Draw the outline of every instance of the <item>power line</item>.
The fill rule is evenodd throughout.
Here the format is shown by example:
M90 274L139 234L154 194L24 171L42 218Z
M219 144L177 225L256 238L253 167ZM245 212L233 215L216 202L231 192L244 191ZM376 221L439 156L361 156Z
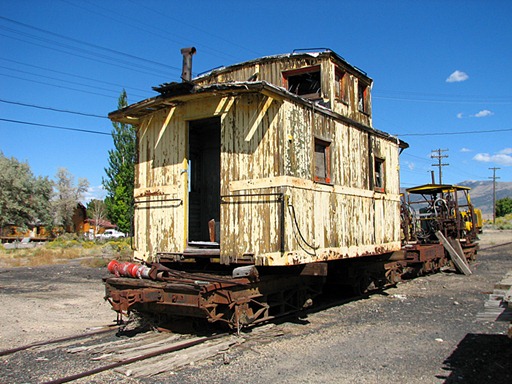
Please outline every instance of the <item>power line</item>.
M131 0L127 0L131 3L142 7L148 10L157 15L165 18L166 19L170 19L174 21L182 24L186 26L194 29L209 36L225 42L232 45L242 49L248 52L250 52L259 56L264 56L261 53L248 48L246 46L236 43L224 38L225 37L215 35L209 30L205 30L194 25L185 22L181 19L174 18L168 15L163 15L161 12L149 7L145 2L143 6L141 3Z
M99 115L81 112L75 111L65 110L49 107L40 106L36 105L6 100L0 99L0 102L27 107L53 111L55 112L59 112L72 114L85 116L90 117L103 118L108 119L108 117L103 115Z
M84 93L100 96L111 98L115 96L103 94L101 93L83 90L71 87L69 87L61 85L53 84L41 81L27 79L22 77L4 74L0 73L0 76L2 76L16 79L31 82L38 84L46 85L63 89L71 90ZM110 91L114 93L116 91Z
M462 97L466 98L472 98L480 100L484 100L481 94L476 95L466 94L457 94L435 93L430 93L409 91L393 90L378 90L373 94L378 94L382 92L384 94L392 94L400 96L405 95L425 97L435 97L458 98ZM512 99L512 96L494 96L490 97L485 97L485 100L490 99Z
M412 157L426 162L430 162L426 158L414 155L407 152L405 152L400 156L407 156Z
M71 131L79 132L83 133L87 133L103 135L111 136L111 133L107 133L99 131L90 130L75 128L66 127L51 125L36 123L23 121L15 120L0 118L0 121L11 123L21 124L35 126L64 130Z
M373 95L372 98L376 99L396 101L422 102L427 103L443 103L466 104L482 104L482 103L498 105L503 105L512 104L512 100L493 100L490 98L474 100L460 100L438 99L417 98L399 97L401 96L396 97L384 96ZM468 97L464 96L456 95L455 97ZM443 95L446 97L451 97L448 95ZM429 96L426 93L425 96Z
M168 35L169 31L157 27L154 22L150 27L152 30L140 26L148 26L144 23L141 23L140 18L134 18L123 14L123 19L114 18L111 14L118 13L118 11L103 7L98 4L92 4L94 11L88 8L83 6L84 1L81 1L79 5L66 0L60 0L70 5L118 23L123 25L127 25L127 20L131 20L129 24L144 32L162 39L167 43L172 42L183 45L183 43L187 45L191 43L184 42L190 38L185 38L174 33L173 36L179 37L184 40L180 40L173 39ZM238 59L235 56L208 46L200 44L193 44L197 47L200 47L200 51L208 53L213 56L225 58ZM167 21L171 19L182 23L182 21L176 20L167 15L164 15L159 11L151 9L146 6L145 8L153 12L162 17ZM99 9L106 11L106 15L96 11ZM204 31L208 36L212 36L210 31ZM164 35L154 32L159 31L166 33ZM190 28L199 29L191 25ZM230 42L230 44L234 45L238 44ZM137 3L133 3L136 5L141 5Z
M125 89L129 89L144 92L148 92L148 90L132 87L127 87L121 84L109 82L102 79L100 80L89 77L79 75L71 73L43 67L14 60L0 57L0 61L1 60L13 63L46 71L63 75L83 79L89 81L91 81L123 88Z
M25 74L39 78L53 80L69 84L76 85L88 88L91 88L95 90L101 90L118 94L120 93L119 89L116 90L83 83L74 81L61 79L56 77L42 75L35 73L18 69L15 69L3 66L0 65L0 68L20 73ZM55 84L40 82L34 80L22 78L15 76L4 75L4 76L16 78L21 79L28 81L32 81L37 82L42 84L53 85ZM142 98L146 98L149 96L135 93L129 93L132 95ZM75 87L71 89L77 90Z
M0 34L2 36L34 45L69 55L93 61L96 63L100 62L101 63L113 66L117 68L122 68L130 70L155 76L155 72L159 72L161 75L165 72L152 69L147 67L124 61L114 58L103 55L96 54L89 51L84 51L88 54L93 57L84 56L75 52L70 52L52 47L47 46L43 45L33 42L21 39L17 35L16 37L3 34ZM111 62L98 59L97 57L106 58L111 61ZM74 51L79 50L75 47L70 47ZM124 63L130 65L128 66L119 64ZM140 70L142 69L147 69L147 71Z
M113 49L101 46L77 39L66 36L27 24L8 18L1 16L0 15L0 19L22 26L26 28L34 30L76 43L91 47L96 49L115 54L121 56L145 62L154 65L158 66L163 67L168 70L170 68L181 71L181 69L176 67L171 66L167 64L163 64L155 61L130 54Z
M54 77L50 76L46 76L32 73L32 72L6 67L0 65L0 68L5 69L12 71L30 75L45 79L60 81L66 83L79 86L96 89L97 90L101 90L109 92L117 92L115 91L110 89L92 85L82 83L68 80L64 80Z
M396 133L392 135L402 137L405 136L441 136L454 135L473 134L488 133L503 132L512 131L512 129L496 129L494 130L490 130L468 131L451 132L433 133L411 133L398 134Z

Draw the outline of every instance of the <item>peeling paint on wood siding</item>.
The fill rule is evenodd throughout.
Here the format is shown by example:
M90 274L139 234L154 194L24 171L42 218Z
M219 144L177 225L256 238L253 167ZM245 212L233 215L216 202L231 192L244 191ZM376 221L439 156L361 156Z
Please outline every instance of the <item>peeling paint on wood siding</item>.
M114 113L112 118L126 121L137 120L138 158L136 169L135 193L137 204L135 215L137 257L148 260L157 258L159 253L183 253L187 245L189 205L188 178L188 128L191 121L220 116L220 195L224 197L220 209L220 245L221 263L231 263L241 259L265 265L284 265L392 252L400 248L400 223L398 142L388 135L373 130L371 115L360 112L357 107L357 84L361 81L371 89L372 80L332 52L295 54L263 58L214 71L184 86L173 82L162 88L161 95ZM321 69L322 98L315 104L284 90L283 72L314 66ZM329 143L331 172L329 185L314 182L315 137ZM336 99L334 83L336 66L347 72L349 97L347 103ZM374 163L376 158L384 161L384 190L374 191Z
M354 70L347 65L340 62L336 62L328 56L322 55L316 57L312 56L296 57L298 56L267 58L215 70L208 74L193 80L197 85L205 85L229 82L246 81L250 80L265 81L280 87L284 87L283 72L291 71L307 67L311 67L320 65L322 74L322 85L321 85L323 101L335 111L354 120L371 127L372 125L371 113L361 113L357 107L357 85L359 78L354 75ZM340 66L347 74L349 79L348 84L349 100L348 105L341 101L336 99L334 95L334 69L335 65ZM364 82L369 84L370 89L372 80L359 73L358 76L365 77ZM371 106L371 91L367 96L370 100L368 104Z
M235 203L224 203L221 208L221 254L224 262L231 262L248 255L263 264L289 263L279 251L281 243L279 229L282 206L275 198L246 196L254 194L283 192L290 197L284 211L285 221L283 248L293 254L292 261L303 260L318 261L320 256L329 258L352 257L395 247L399 239L398 226L389 225L389 221L398 223L397 210L398 199L390 199L386 194L375 200L373 191L368 191L368 133L292 103L273 100L262 117L258 118L261 108L268 100L267 96L247 93L236 98L229 109L223 111L221 130L221 195L244 195ZM186 164L186 120L213 116L221 98L206 104L200 101L176 107L172 119L166 122L169 111L153 115L139 130L139 160L137 180L138 189L146 191L160 187L176 186L171 197L186 202L181 173ZM136 210L136 225L146 232L136 237L140 240L137 246L146 258L160 252L183 253L186 204L175 203L172 207L156 202L158 209ZM313 139L315 135L332 140L333 186L313 184ZM378 154L386 159L386 178L392 191L396 191L397 146L392 142L372 137L371 142ZM282 175L306 181L303 187L286 186L280 181L274 186L258 185L258 180L271 180ZM231 190L230 183L245 181L249 184L244 189Z

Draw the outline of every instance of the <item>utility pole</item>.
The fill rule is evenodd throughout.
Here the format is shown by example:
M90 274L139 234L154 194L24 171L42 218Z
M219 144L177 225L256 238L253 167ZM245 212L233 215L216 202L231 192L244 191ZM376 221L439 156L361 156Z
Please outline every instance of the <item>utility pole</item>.
M496 170L498 170L501 168L493 167L492 168L488 168L493 171L493 176L488 178L493 179L493 225L495 224L496 216L496 180L499 179L500 179L500 177L496 177Z
M446 152L449 150L447 149L438 149L436 150L432 150L431 158L436 159L438 159L438 164L432 164L432 166L436 166L439 167L439 184L442 184L442 168L443 166L447 166L450 164L446 163L442 163L442 159L444 158L448 158L448 155L443 155L442 152Z

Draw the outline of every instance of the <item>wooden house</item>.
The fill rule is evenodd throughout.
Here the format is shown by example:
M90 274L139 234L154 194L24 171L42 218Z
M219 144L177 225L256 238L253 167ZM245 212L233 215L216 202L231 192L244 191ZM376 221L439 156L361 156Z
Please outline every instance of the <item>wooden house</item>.
M223 264L248 264L281 266L389 253L400 249L399 153L407 144L372 127L371 100L372 79L332 51L302 52L266 57L217 69L193 79L188 78L192 68L184 66L184 82L168 83L154 88L160 94L109 114L111 120L136 125L138 156L135 174L135 259L149 261L177 261L205 257ZM184 50L184 63L190 62L194 49Z

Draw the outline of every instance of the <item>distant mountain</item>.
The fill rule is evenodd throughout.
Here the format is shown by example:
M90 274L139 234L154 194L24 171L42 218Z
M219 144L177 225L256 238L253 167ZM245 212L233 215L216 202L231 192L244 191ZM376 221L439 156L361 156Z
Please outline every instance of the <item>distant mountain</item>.
M490 179L489 181L464 181L457 184L466 186L471 188L470 194L472 203L476 208L480 208L484 216L488 218L492 217L493 189L493 183ZM496 199L498 200L507 197L512 197L512 182L496 182Z

